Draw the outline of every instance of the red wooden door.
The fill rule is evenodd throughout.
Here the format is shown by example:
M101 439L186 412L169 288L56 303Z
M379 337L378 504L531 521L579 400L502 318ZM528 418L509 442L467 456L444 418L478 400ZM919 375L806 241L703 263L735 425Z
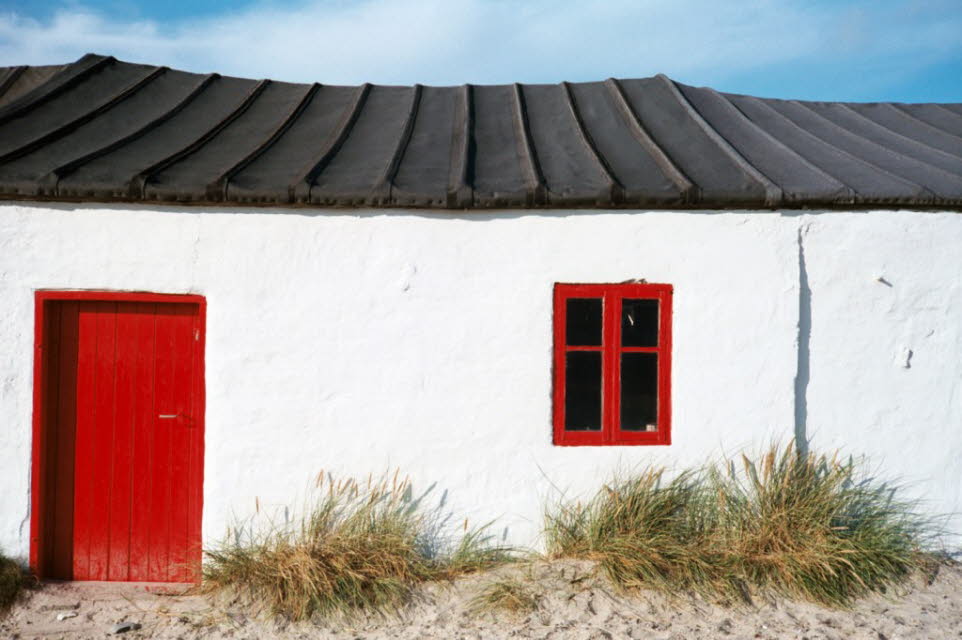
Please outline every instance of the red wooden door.
M200 303L148 302L75 300L47 301L43 313L44 411L43 491L41 549L44 576L78 580L147 581L194 581L200 562L203 454L203 317Z

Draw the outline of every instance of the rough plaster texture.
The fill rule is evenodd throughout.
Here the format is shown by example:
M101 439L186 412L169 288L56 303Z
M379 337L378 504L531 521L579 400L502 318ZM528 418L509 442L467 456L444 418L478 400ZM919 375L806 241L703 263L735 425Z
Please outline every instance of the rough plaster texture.
M955 213L894 213L868 212L859 214L806 216L802 223L812 314L807 430L813 442L823 449L839 447L867 455L880 475L902 481L911 496L921 500L929 513L950 515L956 547L962 538L962 430L962 216Z
M807 428L817 447L843 446L848 453L867 453L890 472L918 484L936 512L959 511L962 316L961 259L962 219L955 214L888 212L782 215L776 212L559 212L519 215L509 212L464 215L391 212L303 213L286 211L5 204L0 210L0 463L0 550L24 558L28 552L32 390L33 292L39 288L112 289L204 294L208 300L206 437L204 535L209 542L222 536L234 519L248 516L255 507L298 507L318 470L361 476L399 468L455 517L486 523L512 543L536 546L543 501L590 492L614 471L650 462L682 466L746 447L759 447ZM554 447L551 443L551 300L552 282L622 282L633 277L674 284L673 443L668 447ZM812 324L803 345L810 369L807 385L798 385L799 237L804 247ZM804 392L807 424L796 425L796 392Z

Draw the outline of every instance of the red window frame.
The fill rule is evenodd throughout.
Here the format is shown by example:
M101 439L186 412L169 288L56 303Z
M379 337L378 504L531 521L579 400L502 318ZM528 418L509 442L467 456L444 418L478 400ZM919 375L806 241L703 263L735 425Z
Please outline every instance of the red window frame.
M671 421L671 380L672 308L673 286L668 284L628 283L616 284L582 284L556 283L554 287L553 328L554 337L553 358L553 443L562 446L637 445L669 445ZM657 393L657 431L633 431L620 429L620 384L619 365L621 353L645 352L658 354ZM565 431L565 371L566 353L579 350L600 351L602 355L602 378L601 429L594 431ZM622 301L626 299L657 299L659 303L659 336L656 347L627 347L621 345L621 317ZM600 347L568 346L565 341L567 301L571 298L602 298L602 338Z

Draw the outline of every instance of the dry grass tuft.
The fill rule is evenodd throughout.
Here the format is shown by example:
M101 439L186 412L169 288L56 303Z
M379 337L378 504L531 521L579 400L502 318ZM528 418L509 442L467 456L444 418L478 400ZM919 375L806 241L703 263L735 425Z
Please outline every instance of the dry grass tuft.
M625 587L658 586L670 590L679 585L701 582L698 574L704 572L701 558L696 552L702 542L697 522L690 517L698 511L697 504L701 498L702 487L690 473L665 482L663 469L650 469L630 478L620 479L606 485L593 499L586 503L560 504L546 515L545 530L549 554L553 556L584 558L598 561L615 583Z
M469 609L475 613L495 613L504 611L513 614L525 614L533 612L538 609L541 597L537 590L529 583L516 578L509 577L496 580L485 584L474 598L469 602Z
M0 613L5 612L16 600L23 588L24 582L24 573L18 563L4 556L0 555Z
M749 598L752 588L835 606L847 606L862 595L885 590L925 564L930 557L923 552L932 535L932 524L916 515L912 505L896 500L897 488L872 481L858 472L854 463L822 455L801 455L790 445L782 449L773 447L754 460L742 456L740 466L732 462L682 474L666 482L664 470L655 469L609 484L586 504L558 504L547 512L545 529L549 554L559 557L579 557L597 560L614 583L626 588L649 587L673 592L694 590L719 598Z
M336 481L319 477L320 495L296 527L270 527L265 531L249 533L206 552L203 589L210 590L231 590L248 595L253 601L263 604L270 612L296 620L367 610L395 609L409 597L413 586L426 580L443 579L493 566L508 559L507 549L491 545L481 530L467 529L453 550L438 542L434 520L412 496L410 483L395 476L361 484L353 480Z

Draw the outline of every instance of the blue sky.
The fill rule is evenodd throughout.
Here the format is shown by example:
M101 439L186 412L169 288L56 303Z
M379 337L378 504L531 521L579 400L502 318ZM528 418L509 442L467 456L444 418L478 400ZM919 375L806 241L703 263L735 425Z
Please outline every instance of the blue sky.
M803 1L799 0L524 0L154 0L0 0L0 65L64 63L89 52L195 71L303 82L413 84L438 84L577 81L649 76L659 72L686 83L763 96L810 99L962 102L962 0Z

